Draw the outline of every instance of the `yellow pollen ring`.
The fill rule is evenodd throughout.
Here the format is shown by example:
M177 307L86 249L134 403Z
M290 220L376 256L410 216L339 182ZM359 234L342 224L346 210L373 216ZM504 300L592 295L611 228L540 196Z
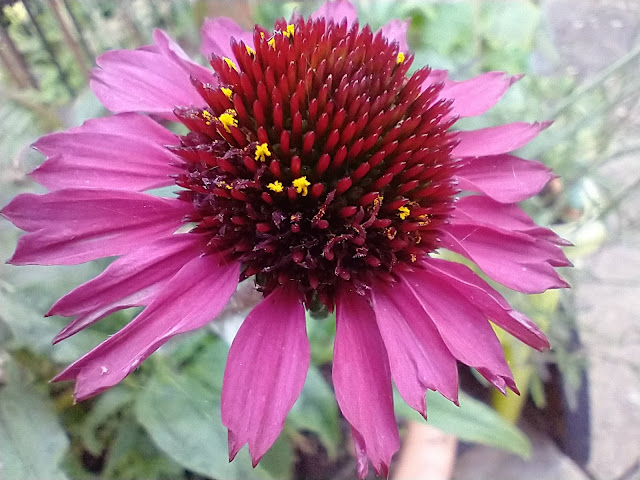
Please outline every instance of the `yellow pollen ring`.
M307 180L306 176L304 176L297 179L293 180L292 184L296 189L297 193L301 194L303 196L307 196L308 194L308 187L312 184Z
M224 62L228 65L228 67L238 71L238 68L234 62L230 59L226 57L223 57Z
M264 162L266 159L266 157L271 156L271 153L268 147L267 143L263 143L259 145L257 145L255 152L255 160Z
M277 193L279 193L283 191L283 184L277 180L273 182L268 184L267 187L269 189Z
M288 38L292 38L295 32L295 26L292 24L288 24L286 28L282 33L282 35Z
M405 206L402 206L398 208L398 214L401 220L405 220L410 214L410 210Z
M202 112L202 116L205 120L205 124L207 125L211 125L211 121L213 118L212 114L208 111L207 110L203 110Z
M271 39L267 41L267 44L272 48L275 50L276 49L275 42L275 37L272 37Z
M396 63L399 64L404 63L405 59L405 55L403 52L399 52L397 56Z
M253 57L255 54L256 53L254 49L248 45L245 45L246 50L249 55Z
M227 132L230 132L230 126L238 127L238 123L236 118L237 112L233 109L228 109L225 113L221 114L218 119L223 126Z
M223 87L221 87L221 90L226 97L230 100L231 100L232 93L233 93L231 88Z

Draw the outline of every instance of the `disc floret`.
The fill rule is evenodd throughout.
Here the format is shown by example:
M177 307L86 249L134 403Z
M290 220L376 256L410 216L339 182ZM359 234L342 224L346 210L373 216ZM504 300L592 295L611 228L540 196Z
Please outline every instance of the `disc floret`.
M363 292L376 276L385 276L433 251L438 245L438 230L448 218L456 191L452 179L455 163L450 154L455 143L449 129L455 120L448 117L450 103L437 97L442 84L423 85L430 73L428 67L407 75L413 59L368 27L300 18L291 24L279 20L273 33L256 26L253 47L231 41L235 59L211 57L220 85L192 81L208 105L205 110L179 109L175 113L190 130L175 149L186 161L186 171L178 177L182 199L193 202L197 213L189 220L196 223L196 230L210 234L210 251L221 252L243 263L243 278L255 275L259 287L268 293L281 283L296 282L306 303L318 299L332 310L337 287L346 280Z

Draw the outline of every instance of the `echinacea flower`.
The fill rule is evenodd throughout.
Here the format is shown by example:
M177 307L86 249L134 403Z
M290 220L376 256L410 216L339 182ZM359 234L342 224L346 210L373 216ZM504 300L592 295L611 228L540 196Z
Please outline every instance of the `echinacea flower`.
M75 399L82 400L116 384L174 335L196 329L216 318L235 291L239 281L252 281L265 296L242 323L229 352L222 393L222 421L228 428L231 459L246 442L255 466L280 434L286 416L303 387L310 357L304 310L323 306L336 313L337 328L332 377L338 404L351 428L357 453L359 477L366 476L369 459L378 474L384 475L400 441L393 411L392 379L405 402L426 416L425 392L430 388L457 402L457 360L475 369L501 391L517 389L491 322L537 350L549 347L545 336L527 317L513 310L497 291L465 265L434 256L439 249L448 249L473 261L489 278L519 292L534 293L567 286L553 268L570 264L559 247L565 243L550 230L536 225L515 203L537 194L553 175L544 165L508 154L533 139L548 123L515 123L470 131L455 130L457 118L480 115L494 105L517 78L494 71L460 83L449 79L446 72L424 68L408 74L413 58L406 46L407 22L393 21L376 33L358 24L353 6L344 0L326 4L311 17L276 22L274 30L243 31L229 19L219 18L204 23L202 52L209 58L214 72L195 63L163 32L156 29L152 46L104 53L92 75L91 88L113 115L38 139L34 147L49 158L31 176L51 193L19 195L1 213L27 233L20 238L11 264L77 264L102 257L119 256L102 274L58 300L48 314L75 317L54 341L69 337L119 309L144 305L144 310L126 326L60 373L55 380L76 380ZM173 184L181 188L173 199L143 192ZM178 137L155 119L181 122L190 132Z

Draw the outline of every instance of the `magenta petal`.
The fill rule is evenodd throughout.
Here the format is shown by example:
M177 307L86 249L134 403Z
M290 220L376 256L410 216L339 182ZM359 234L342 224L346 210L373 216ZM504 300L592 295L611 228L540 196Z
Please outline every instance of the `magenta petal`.
M170 234L180 226L184 216L193 210L192 204L175 199L166 199L135 192L108 190L65 189L44 195L21 194L0 212L18 227L28 232L19 238L18 245L10 262L14 264L76 264L102 257L126 254L140 245Z
M438 96L443 99L453 99L450 115L454 116L465 117L480 115L484 113L497 103L507 90L513 83L521 78L521 76L509 76L502 72L488 72L471 79L459 82L452 81L446 82L444 87Z
M427 79L423 82L422 87L422 91L435 83L446 82L448 78L448 71L446 70L432 69L429 73Z
M491 326L485 316L456 290L447 285L438 274L423 270L417 269L410 275L406 275L403 279L436 326L449 350L460 361L476 369L497 388L504 393L507 387L517 392L516 386L509 368L505 360L502 348Z
M336 336L334 349L333 378L337 402L344 416L357 434L354 439L358 445L358 464L366 463L366 456L370 459L376 472L380 475L386 475L391 458L400 446L398 431L393 410L393 398L389 364L384 344L377 327L374 313L366 300L350 288L346 287L338 290L336 305ZM363 479L366 474L366 468L359 468L359 477Z
M211 83L215 82L214 72L192 61L186 53L167 33L160 29L154 29L153 34L153 39L159 53L172 60L177 65L185 71L185 73L199 80L204 83Z
M448 283L466 298L473 299L474 306L480 310L494 323L526 344L536 349L541 350L549 348L548 340L542 331L529 319L519 312L512 310L509 304L497 291L465 265L458 263L435 258L427 258L423 263L424 268Z
M457 224L478 225L485 225L490 227L525 233L537 239L541 239L559 245L567 245L567 242L550 229L538 226L525 211L515 204L502 204L482 195L471 195L459 199L454 212L453 223ZM563 256L558 258L566 260Z
M539 193L542 189L554 176L550 169L539 162L526 160L507 154L465 159L456 173L460 189L483 193L497 201L504 203L513 203L521 201Z
M98 67L92 70L90 85L92 90L104 106L114 112L133 112L138 111L159 114L169 118L174 118L173 111L177 106L203 106L204 102L193 86L188 73L169 57L148 51L136 50L113 50L105 53L97 59Z
M148 117L132 113L124 113L110 117L90 121L79 127L66 132L50 134L40 138L33 146L39 151L50 158L30 174L36 181L52 191L67 188L101 188L131 190L144 190L175 184L174 179L169 176L181 171L172 165L181 162L180 158L170 152L164 145L177 143L175 135ZM99 127L101 122L107 123L104 127Z
M236 288L240 269L239 263L227 263L218 256L210 255L192 259L168 282L165 288L145 310L122 329L61 372L53 381L76 380L75 393L76 400L80 401L103 391L117 384L136 368L153 352L175 335L199 328L215 318L224 307Z
M470 157L496 155L513 151L525 145L550 125L550 122L539 122L531 123L518 122L514 123L470 131L460 131L455 133L459 143L453 150L452 154L457 157Z
M347 0L336 0L334 1L328 0L315 12L311 16L312 19L324 18L328 20L332 20L336 23L341 23L345 18L347 21L347 25L349 26L357 20L357 12L354 6Z
M203 23L201 30L201 53L207 58L214 54L220 57L235 58L231 48L231 38L233 38L238 42L243 41L246 45L253 46L253 34L245 30L230 18L224 17L218 17L214 18L207 18Z
M413 295L404 283L389 285L383 282L379 282L373 286L371 295L376 319L388 355L393 380L400 394L410 406L426 417L426 407L425 396L427 389L438 391L457 404L458 378L456 361L442 340L437 330Z
M407 42L407 34L411 20L402 21L397 19L393 19L383 26L379 31L391 42L396 41L398 44L400 52L407 53L409 49Z
M310 348L306 333L305 312L294 285L278 287L251 311L242 324L231 346L225 370L221 403L222 422L229 430L229 445L230 459L234 458L241 447L247 442L254 467L281 433L287 415L303 388L310 360Z
M113 312L124 308L147 305L164 287L166 283L186 264L194 258L202 254L206 245L207 237L194 234L181 234L170 236L144 246L116 260L99 276L77 288L60 299L51 308L47 315L78 316L53 339L56 343L74 334Z
M493 229L484 226L462 225L448 225L446 229L442 231L442 242L443 246L474 261L489 277L512 289L525 293L540 293L548 289L569 287L567 283L560 277L553 267L559 250L556 246L541 240L536 240L524 234L507 232Z

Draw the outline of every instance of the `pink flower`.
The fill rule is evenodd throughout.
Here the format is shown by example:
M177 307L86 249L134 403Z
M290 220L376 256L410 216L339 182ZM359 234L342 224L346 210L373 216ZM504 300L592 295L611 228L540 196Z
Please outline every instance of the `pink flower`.
M359 477L366 476L369 459L378 474L385 475L399 441L392 400L392 380L407 403L426 416L425 390L436 390L455 403L457 399L457 360L476 369L501 391L517 389L489 320L537 350L549 347L545 336L528 318L512 309L502 296L468 267L432 256L438 249L447 248L472 260L492 279L520 292L532 293L567 286L553 268L570 264L558 246L566 243L549 230L536 225L515 203L538 193L553 175L544 165L508 154L534 138L548 123L516 123L472 131L453 130L457 118L480 115L494 105L517 78L493 71L464 82L449 81L446 72L424 68L409 76L412 59L405 42L407 22L392 21L376 33L358 25L353 7L344 0L327 3L309 19L276 22L275 29L244 32L228 18L208 19L203 28L203 53L210 57L214 72L193 62L163 31L155 30L151 47L107 52L99 58L90 85L103 104L115 114L64 132L44 136L34 146L48 158L31 176L52 193L19 195L1 213L23 231L11 264L76 264L102 257L119 256L101 275L65 295L48 312L75 318L54 340L60 341L119 309L142 305L146 308L128 325L60 373L55 380L76 380L75 396L79 401L117 384L172 336L204 326L219 314L242 280L251 278L265 297L245 319L230 349L222 395L222 420L229 430L230 458L246 443L256 465L281 432L287 414L302 389L309 362L304 310L322 305L337 314L333 380L338 403L351 428L357 451ZM148 116L182 122L190 132L178 137ZM176 198L161 198L143 192L172 184L181 187ZM459 197L460 189L474 194Z

